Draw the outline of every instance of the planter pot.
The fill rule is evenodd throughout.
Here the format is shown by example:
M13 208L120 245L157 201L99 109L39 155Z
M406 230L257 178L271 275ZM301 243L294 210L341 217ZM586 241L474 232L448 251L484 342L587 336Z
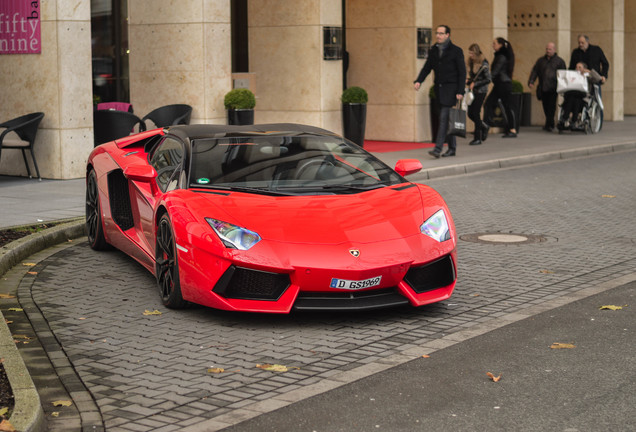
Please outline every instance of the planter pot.
M430 103L429 108L430 118L431 142L435 142L437 135L439 127L440 106L435 98L429 98Z
M227 109L227 119L228 125L254 125L254 109Z
M364 143L366 120L366 104L342 104L342 116L344 137L350 140L362 147Z

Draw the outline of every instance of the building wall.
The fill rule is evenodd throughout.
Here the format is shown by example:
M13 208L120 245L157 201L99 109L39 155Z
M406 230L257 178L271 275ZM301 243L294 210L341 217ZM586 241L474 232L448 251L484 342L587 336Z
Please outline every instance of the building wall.
M0 106L0 121L5 121L32 112L44 112L45 116L38 131L35 146L35 153L42 178L75 178L84 176L86 159L93 147L92 128L92 93L90 0L70 0L66 1L40 1L42 50L40 54L0 55L0 88L3 94ZM27 174L20 150L3 150L0 161L0 174L20 176Z
M432 28L443 23L452 27L452 41L466 50L471 43L478 42L488 58L492 58L492 38L500 36L510 39L518 58L514 77L525 85L533 62L543 54L546 41L555 40L559 54L568 62L579 32L589 35L593 44L602 46L610 62L610 77L602 92L606 107L605 120L622 120L624 113L636 114L636 74L630 73L636 66L631 54L636 46L636 0L610 0L604 3L593 0L538 0L528 3L523 0L487 0L483 2L428 0L347 0L347 44L350 60L347 83L364 87L369 95L366 139L405 141L430 140L428 89L433 81L430 76L419 93L413 90L413 82L425 61L416 57L417 27ZM61 179L83 177L85 160L92 148L91 0L41 0L42 54L0 56L0 87L3 91L0 119L8 119L39 110L45 112L36 143L36 154L43 177ZM139 117L162 104L185 103L193 105L192 123L225 123L224 94L232 88L230 2L225 0L129 0L130 77L131 101ZM301 122L341 132L342 61L323 61L322 26L342 26L342 0L249 0L250 77L257 97L256 122ZM0 175L26 175L20 151L5 150L0 160ZM542 124L544 115L534 96L532 124Z

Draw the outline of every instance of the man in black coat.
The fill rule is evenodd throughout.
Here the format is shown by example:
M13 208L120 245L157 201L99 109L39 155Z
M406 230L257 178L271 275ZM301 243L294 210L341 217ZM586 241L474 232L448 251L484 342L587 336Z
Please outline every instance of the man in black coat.
M430 48L427 59L414 84L415 90L419 90L421 84L432 71L434 71L435 98L433 103L439 103L440 109L439 126L435 143L435 149L429 152L435 158L452 156L456 155L456 136L448 136L448 149L446 153L441 154L444 142L446 142L450 108L463 98L466 76L466 68L462 49L450 41L450 28L444 24L436 28L436 39L437 43Z
M537 78L539 79L539 85L536 91L537 98L542 101L543 109L546 119L543 129L550 132L554 127L554 121L556 109L557 96L557 70L566 68L565 61L557 55L554 42L549 42L546 46L545 55L539 58L532 69L528 82L528 87L532 89Z
M588 69L597 71L601 76L601 85L605 83L608 77L609 63L603 51L599 46L591 45L589 42L589 37L586 35L578 35L578 48L574 49L571 56L569 67L570 70L575 70L577 63L582 62L586 64ZM602 123L604 116L603 110L601 110L601 123ZM599 87L599 96L603 95L602 94L600 86Z

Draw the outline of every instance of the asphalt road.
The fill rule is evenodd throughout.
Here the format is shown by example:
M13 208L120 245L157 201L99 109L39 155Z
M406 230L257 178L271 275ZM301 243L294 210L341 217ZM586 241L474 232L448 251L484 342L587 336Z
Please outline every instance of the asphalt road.
M81 241L33 257L32 275L22 279L18 288L20 299L33 299L25 307L36 330L54 337L40 338L55 366L33 345L20 347L38 387L47 389L40 395L52 430L69 430L67 422L78 408L83 413L82 426L113 431L213 431L244 420L229 431L449 430L633 430L635 401L634 284L636 269L636 169L636 151L631 151L561 162L429 181L447 200L459 233L459 279L453 298L437 305L355 314L302 314L271 316L228 313L202 308L174 312L161 307L152 276L120 252L96 253ZM537 241L519 244L470 242L479 233L522 235ZM255 365L272 362L290 367L288 372L268 372ZM51 407L52 401L69 398L83 402L68 408ZM601 302L628 306L620 311L598 311ZM582 292L599 296L562 306ZM574 343L575 349L549 349L552 342ZM487 379L487 371L503 377L497 384ZM143 315L144 310L158 310L162 315ZM53 383L56 372L66 387ZM210 368L224 368L224 373L211 373Z

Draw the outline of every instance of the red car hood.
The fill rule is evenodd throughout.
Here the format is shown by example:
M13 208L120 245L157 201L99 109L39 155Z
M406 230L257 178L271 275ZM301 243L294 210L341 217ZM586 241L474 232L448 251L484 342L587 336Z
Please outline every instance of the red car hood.
M211 217L243 227L256 232L265 240L292 243L332 244L349 243L369 243L396 239L420 234L419 227L424 221L423 199L434 210L425 217L429 217L443 205L440 197L431 188L417 186L399 190L392 188L384 188L367 192L348 195L330 195L282 197L236 193L221 195L190 191L195 195L187 200L190 210L202 217Z

